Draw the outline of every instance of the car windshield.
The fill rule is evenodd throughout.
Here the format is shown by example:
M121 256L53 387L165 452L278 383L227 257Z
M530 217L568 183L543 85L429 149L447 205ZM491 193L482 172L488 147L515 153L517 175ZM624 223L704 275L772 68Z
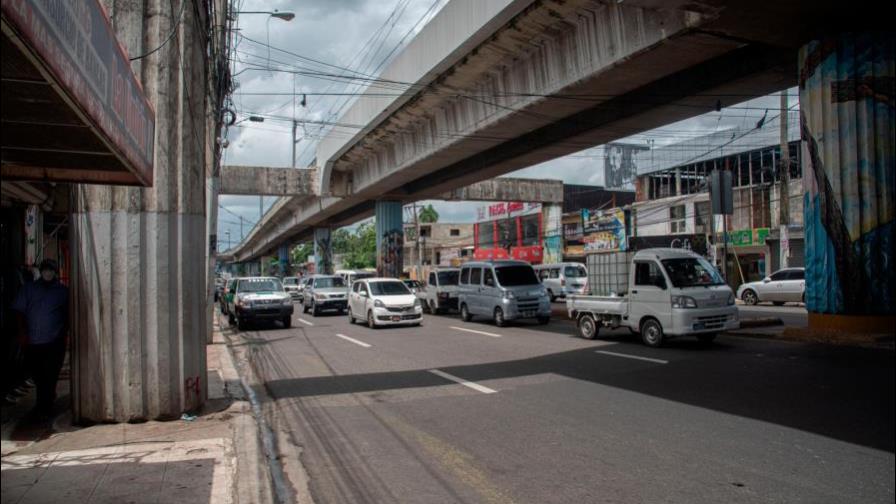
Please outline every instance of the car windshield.
M239 290L244 293L259 292L265 292L282 291L283 289L279 280L275 279L260 279L258 280L245 280L240 282Z
M397 281L386 281L382 282L373 282L369 283L369 287L372 294L378 296L407 295L411 293L404 283Z
M568 278L577 278L586 277L587 273L584 267L580 266L567 266L564 270L564 275Z
M447 271L445 272L438 272L438 281L439 285L443 286L452 285L458 285L459 279L459 271Z
M710 265L707 261L701 258L679 258L677 259L666 259L661 261L673 285L678 288L697 286L723 285L724 283L721 277L714 267Z
M499 284L505 287L528 285L535 285L539 283L532 267L523 265L517 265L513 266L506 266L495 268Z
M314 288L330 288L345 287L346 285L344 281L341 277L326 277L322 278L318 278L314 280Z

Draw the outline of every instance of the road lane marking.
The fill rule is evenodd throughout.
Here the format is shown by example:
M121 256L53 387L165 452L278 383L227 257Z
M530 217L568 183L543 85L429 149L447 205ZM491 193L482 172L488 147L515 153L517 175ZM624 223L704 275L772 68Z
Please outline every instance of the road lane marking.
M300 322L310 326L314 326L314 324L313 323L298 317L297 316L297 320Z
M484 335L497 338L501 337L501 335L487 332L453 326L448 326L451 328L456 330Z
M453 382L460 384L477 391L487 394L496 393L497 391L493 389L474 383L436 369L430 369L429 372Z
M356 339L347 336L342 334L336 334L336 336L353 343L363 347L368 348L372 346L372 345L366 343Z
M668 361L664 360L621 353L612 352L608 351L601 351L599 350L594 352L596 353L614 356L633 359L641 360L651 362L662 364L668 364Z

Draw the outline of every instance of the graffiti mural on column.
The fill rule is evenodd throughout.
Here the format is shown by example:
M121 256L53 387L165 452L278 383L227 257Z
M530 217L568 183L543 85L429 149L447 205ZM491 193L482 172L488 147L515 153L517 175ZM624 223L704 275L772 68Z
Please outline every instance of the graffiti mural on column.
M376 262L377 274L382 277L398 278L402 275L404 266L403 261L403 206L401 202L395 201L378 200L375 204L375 225L377 240L377 255Z
M377 274L382 277L387 277L396 278L400 277L403 271L403 233L401 229L395 230L394 229L384 233L381 239L381 249L377 256Z
M893 263L896 240L894 197L896 193L896 171L894 151L894 36L891 32L849 34L813 41L801 48L799 55L799 74L806 244L806 305L810 312L836 314L892 314L896 309L896 267Z

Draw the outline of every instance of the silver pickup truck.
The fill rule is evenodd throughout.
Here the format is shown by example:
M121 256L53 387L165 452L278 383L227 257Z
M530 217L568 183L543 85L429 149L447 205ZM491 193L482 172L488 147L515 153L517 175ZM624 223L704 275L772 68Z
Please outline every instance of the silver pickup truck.
M567 308L570 318L576 321L581 336L589 340L597 337L601 326L611 328L626 327L639 334L646 345L656 347L661 345L668 336L693 335L706 344L712 342L718 332L739 328L739 317L733 293L712 265L699 255L681 249L647 249L635 253L628 268L628 287L624 296L585 296L575 295L567 297Z

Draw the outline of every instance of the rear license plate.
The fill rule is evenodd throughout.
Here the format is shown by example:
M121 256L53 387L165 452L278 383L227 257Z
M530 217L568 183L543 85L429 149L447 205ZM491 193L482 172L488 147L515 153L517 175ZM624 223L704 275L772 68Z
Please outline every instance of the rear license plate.
M525 317L534 317L536 314L536 312L534 311L525 311L523 315Z
M391 320L394 322L398 322L401 321L401 317L399 316L392 316Z

